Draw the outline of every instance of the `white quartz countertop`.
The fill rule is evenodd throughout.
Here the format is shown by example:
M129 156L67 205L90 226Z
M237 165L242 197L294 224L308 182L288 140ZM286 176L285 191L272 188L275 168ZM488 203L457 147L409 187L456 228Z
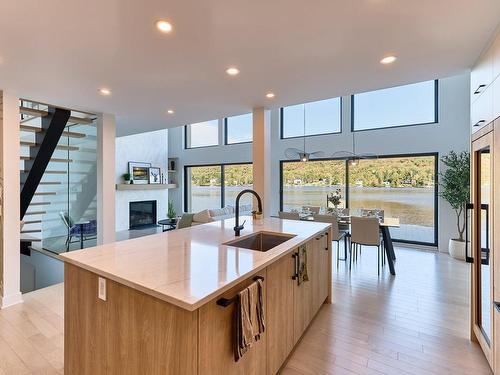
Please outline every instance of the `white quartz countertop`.
M246 220L245 227L241 233L241 238L256 232L274 232L294 235L296 236L266 252L261 252L222 244L236 238L234 234L234 218L152 235L61 254L62 260L158 298L188 310L193 311L293 250L319 233L328 229L331 224L269 218L254 221L251 217L240 217L240 223Z

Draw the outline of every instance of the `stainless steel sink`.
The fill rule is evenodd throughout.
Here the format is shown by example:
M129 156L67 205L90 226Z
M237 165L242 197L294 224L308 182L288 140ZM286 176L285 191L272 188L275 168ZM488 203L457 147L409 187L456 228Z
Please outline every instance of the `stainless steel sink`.
M235 239L223 244L230 246L254 250L257 251L265 252L287 241L296 236L288 234L267 232L258 232L243 238Z

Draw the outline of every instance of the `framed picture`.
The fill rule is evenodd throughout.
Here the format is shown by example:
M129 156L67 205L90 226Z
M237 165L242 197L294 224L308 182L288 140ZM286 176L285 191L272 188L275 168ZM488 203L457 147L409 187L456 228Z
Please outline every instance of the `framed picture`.
M156 167L150 167L149 170L149 183L152 184L160 184L161 182L161 172L160 168Z
M151 167L151 163L137 162L128 162L130 178L133 184L149 184L149 168Z

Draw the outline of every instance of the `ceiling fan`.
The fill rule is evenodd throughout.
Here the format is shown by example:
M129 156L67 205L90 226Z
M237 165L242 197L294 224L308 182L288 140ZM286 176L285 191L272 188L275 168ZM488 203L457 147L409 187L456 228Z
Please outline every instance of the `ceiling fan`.
M304 107L303 124L304 131L303 142L303 149L291 148L287 148L284 153L288 159L298 159L303 162L306 162L310 160L311 156L314 157L320 158L325 156L325 152L321 151L307 152L306 149L306 140L305 117L305 109Z

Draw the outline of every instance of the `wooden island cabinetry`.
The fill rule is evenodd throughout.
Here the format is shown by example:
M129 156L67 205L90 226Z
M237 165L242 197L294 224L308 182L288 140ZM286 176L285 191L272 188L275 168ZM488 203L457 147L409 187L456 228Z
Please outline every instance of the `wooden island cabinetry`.
M248 272L243 278L220 293L213 293L187 306L179 306L145 290L140 286L114 280L99 272L86 269L67 261L65 265L65 372L73 374L243 374L274 374L278 372L322 305L331 298L331 257L330 226L317 223L308 232L281 245L283 250L267 256L271 260L255 272ZM259 341L236 363L234 357L233 346L235 303L223 307L216 303L221 298L231 298L252 283L255 276L263 277L266 324L266 330ZM308 281L299 283L295 276L297 267L295 255L302 247L306 249ZM105 301L98 297L99 279L106 279ZM233 252L243 258L252 254L240 249ZM293 228L286 229L279 226L283 233L294 233ZM226 265L230 263L228 254L225 254ZM176 231L158 236L173 235ZM185 285L186 281L181 281L179 285Z

